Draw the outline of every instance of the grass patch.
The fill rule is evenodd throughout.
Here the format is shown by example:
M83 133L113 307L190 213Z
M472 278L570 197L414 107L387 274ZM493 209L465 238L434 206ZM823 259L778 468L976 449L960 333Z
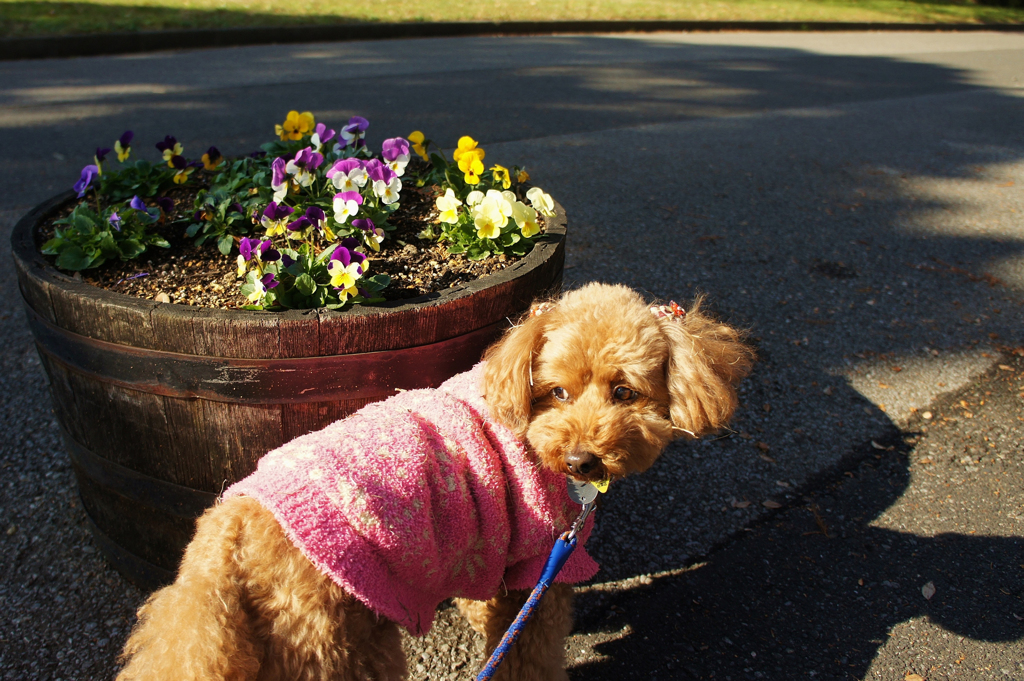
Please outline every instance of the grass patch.
M735 0L709 1L693 0L477 0L402 0L386 3L375 0L322 0L316 3L283 3L272 0L97 0L78 2L27 2L23 0L0 0L0 36L30 36L170 29L302 25L360 22L604 20L808 21L926 23L1024 23L1024 7L988 6L967 0ZM988 0L1016 4L1024 0Z

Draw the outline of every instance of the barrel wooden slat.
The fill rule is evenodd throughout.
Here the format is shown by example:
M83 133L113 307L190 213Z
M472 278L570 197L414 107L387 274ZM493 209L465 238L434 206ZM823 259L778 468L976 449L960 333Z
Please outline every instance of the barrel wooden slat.
M89 441L84 428L84 421L79 413L69 373L64 366L52 360L45 353L40 352L41 363L48 376L51 398L54 405L54 410L59 422L76 440L84 445L89 447Z
M219 493L222 474L220 468L216 469L210 453L211 443L208 434L213 426L207 422L203 401L199 400L187 400L164 397L163 411L169 424L169 445L173 454L168 465L165 480L187 487L212 493ZM137 469L143 467L137 463Z
M208 452L214 474L221 473L220 484L233 482L251 473L262 456L284 442L280 405L259 406L202 401L207 425Z
M196 347L194 354L219 357L275 359L282 357L280 346L279 321L277 314L270 315L253 311L236 311L230 324L224 323L224 311L218 310L206 309L194 314L193 325Z
M312 357L320 355L320 324L318 310L292 310L279 315L279 341L280 353L282 357Z
M142 559L169 571L175 571L184 549L194 532L194 519L171 515L119 495L111 488L98 484L76 468L80 494L86 510L92 521L106 536L123 547L129 547L130 552Z
M282 411L282 431L284 441L289 441L299 436L319 430L375 400L369 399L358 399L345 401L290 404L281 405Z
M64 285L51 287L51 299L54 311L55 323L65 329L84 336L100 339L117 338L116 342L132 346L155 349L160 347L160 341L155 336L150 313L160 304L152 301L124 296L117 297L129 299L122 304L112 304L113 293L82 282L72 280Z
M124 574L150 588L152 575L171 575L193 529L193 518L229 484L249 474L266 452L293 438L321 428L399 389L433 386L473 364L509 318L514 319L535 296L560 286L564 253L564 212L548 223L548 231L528 257L481 280L410 300L343 311L322 309L267 312L204 309L133 298L88 285L54 269L37 251L35 227L74 195L67 194L40 205L16 225L11 242L21 290L51 388L55 408L78 477L81 495L101 548Z

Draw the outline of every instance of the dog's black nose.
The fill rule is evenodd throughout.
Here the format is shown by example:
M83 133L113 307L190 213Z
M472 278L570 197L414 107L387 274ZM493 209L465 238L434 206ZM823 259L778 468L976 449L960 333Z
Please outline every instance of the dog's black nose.
M587 475L595 469L598 464L596 457L589 452L577 450L564 455L564 460L570 472L576 475Z

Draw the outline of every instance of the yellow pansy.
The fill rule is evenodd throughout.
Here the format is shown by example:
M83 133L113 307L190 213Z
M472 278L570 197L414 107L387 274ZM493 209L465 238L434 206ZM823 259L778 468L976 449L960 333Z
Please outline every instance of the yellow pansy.
M295 110L291 110L287 115L286 119L282 125L275 125L275 132L279 137L281 141L292 140L299 140L306 135L311 134L315 127L315 120L313 114L307 111L300 113Z
M423 145L425 138L424 134L421 131L417 130L409 134L407 139L410 142L415 153L425 160L429 160L429 158L426 149Z
M517 169L516 178L517 182L523 183L529 180L530 178L529 174L525 170L521 169Z
M469 153L477 154L481 163L485 155L484 150L479 148L477 141L468 136L464 136L459 139L457 148L453 153L453 159L458 162L464 154Z
M508 169L500 165L495 164L492 169L492 177L496 183L500 183L503 189L508 189L511 185L511 177Z
M437 207L440 212L439 221L451 224L457 224L459 219L458 214L458 207L463 204L455 195L452 189L448 188L444 196L439 196L435 202Z
M484 154L483 150L473 150L462 153L458 161L458 167L464 174L464 179L467 184L478 184L480 181L480 175L484 170L484 166L482 160Z

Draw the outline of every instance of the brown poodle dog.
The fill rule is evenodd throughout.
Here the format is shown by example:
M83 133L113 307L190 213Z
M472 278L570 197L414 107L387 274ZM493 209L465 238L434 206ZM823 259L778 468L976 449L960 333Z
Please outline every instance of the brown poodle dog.
M622 286L592 284L538 307L485 353L481 388L492 418L517 435L536 466L583 480L615 479L648 469L670 441L679 436L697 437L724 426L737 405L735 385L749 370L753 355L738 331L704 316L696 302L687 312L675 306L650 307L638 294ZM139 622L126 645L120 680L279 680L402 679L406 674L398 624L376 613L322 572L292 543L271 512L251 497L235 496L213 507L200 519L175 583L155 593L139 611ZM571 586L554 584L494 678L523 680L564 679L564 639L571 631ZM529 593L498 588L490 600L457 600L460 610L493 650Z

